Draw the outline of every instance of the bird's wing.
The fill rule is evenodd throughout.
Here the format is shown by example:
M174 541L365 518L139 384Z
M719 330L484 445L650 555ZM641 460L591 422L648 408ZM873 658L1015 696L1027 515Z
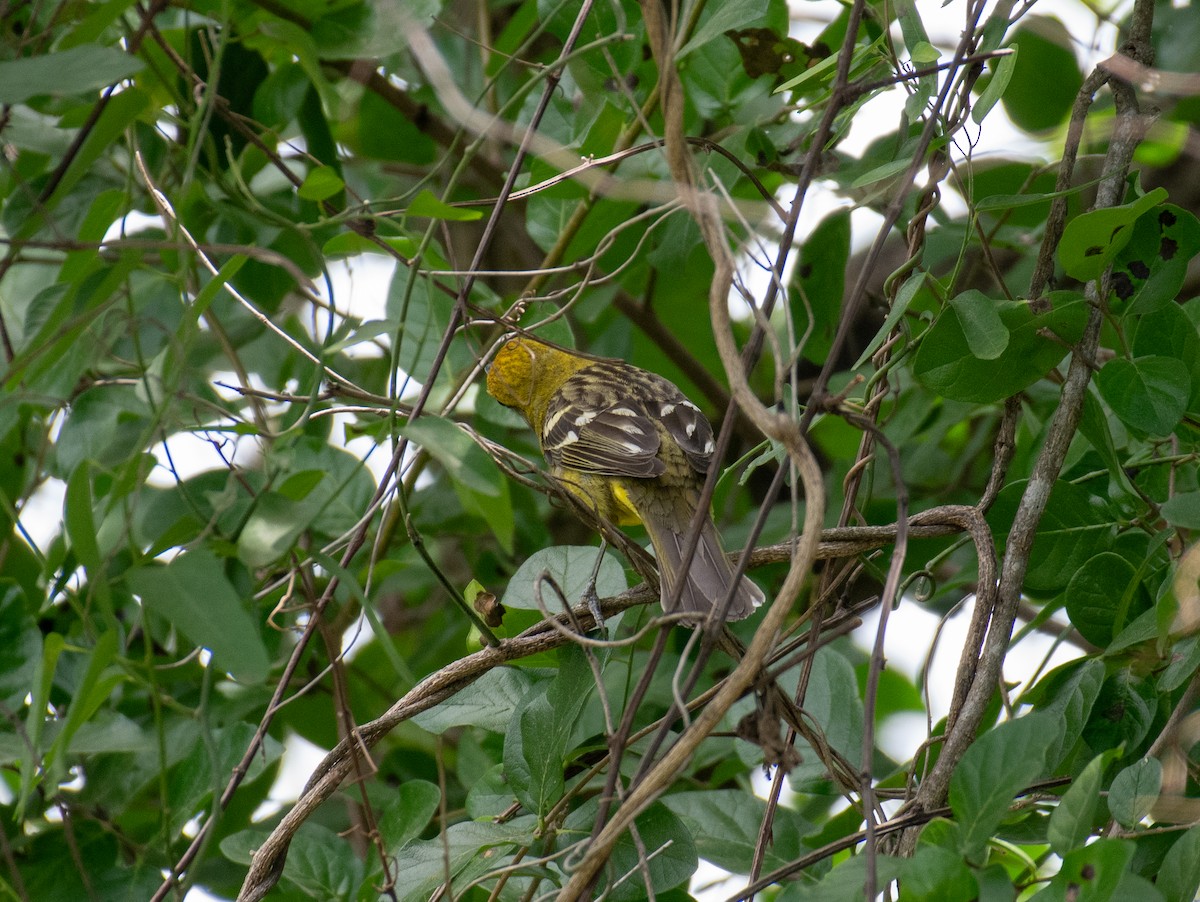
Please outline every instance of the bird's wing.
M661 441L659 432L640 403L625 400L602 408L578 401L560 392L548 411L542 434L543 451L551 462L557 465L597 475L620 477L651 478L661 474L666 467L658 457Z
M697 406L690 402L673 383L658 375L616 362L601 361L579 372L566 381L551 402L542 430L542 449L553 463L604 476L650 478L661 475L675 452L663 442L676 444L694 471L706 473L715 449L712 427Z
M700 473L706 473L715 449L714 435L710 424L698 407L676 391L677 398L657 402L657 409L651 407L664 430L680 447L693 469Z

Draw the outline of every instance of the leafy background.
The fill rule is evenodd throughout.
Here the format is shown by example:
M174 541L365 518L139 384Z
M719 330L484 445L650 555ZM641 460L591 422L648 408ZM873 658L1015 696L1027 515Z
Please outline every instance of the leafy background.
M111 0L105 3L5 4L0 62L0 456L0 886L11 899L247 898L427 899L441 887L464 899L686 899L700 859L736 874L724 894L791 900L871 897L897 879L905 899L1193 899L1200 881L1194 754L1200 637L1199 332L1195 158L1197 9L1147 0L1058 17L1042 3L876 4L525 2ZM754 547L749 570L773 602L751 620L703 637L658 621L652 569L635 553L598 555L597 537L548 492L530 431L481 391L481 366L495 340L512 326L668 375L722 425L724 472L713 474L714 508L728 548ZM962 607L972 614L944 710L927 683L883 666L887 636L930 658L943 623ZM293 805L266 804L286 746L301 737L326 752ZM1056 651L1024 682L1003 665L1037 634ZM593 569L610 645L578 606ZM884 750L878 729L907 712L926 726ZM847 638L865 615L877 625L863 643ZM999 128L1004 150L975 152Z

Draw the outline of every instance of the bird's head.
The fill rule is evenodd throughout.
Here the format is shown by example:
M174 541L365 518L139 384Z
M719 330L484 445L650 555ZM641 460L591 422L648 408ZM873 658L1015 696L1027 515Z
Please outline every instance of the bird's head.
M540 429L552 396L573 373L589 365L592 361L529 337L521 336L509 336L504 342L492 360L487 376L487 388L492 397L501 404L518 410L535 429Z
M502 405L514 408L525 414L531 406L537 366L537 343L517 337L510 337L503 344L492 360L487 375L487 389L490 395Z

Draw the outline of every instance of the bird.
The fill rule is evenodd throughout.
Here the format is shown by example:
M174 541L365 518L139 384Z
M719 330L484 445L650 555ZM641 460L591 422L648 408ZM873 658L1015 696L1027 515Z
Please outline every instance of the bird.
M508 335L487 369L487 391L498 403L517 410L534 430L553 479L601 519L620 526L643 524L650 539L660 576L661 604L666 613L684 613L683 622L696 625L727 598L735 577L709 510L705 510L690 565L683 567L692 522L715 447L712 427L699 408L668 379L620 360L583 355L525 335ZM731 621L747 618L764 600L764 592L744 574L735 585L724 619Z

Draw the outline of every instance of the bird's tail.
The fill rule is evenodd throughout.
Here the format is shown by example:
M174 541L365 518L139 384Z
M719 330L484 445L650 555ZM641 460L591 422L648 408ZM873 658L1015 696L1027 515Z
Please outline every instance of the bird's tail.
M706 618L710 610L721 604L728 593L734 575L711 517L704 521L688 570L683 572L683 562L688 543L686 524L683 532L677 531L675 523L651 517L643 517L655 554L660 574L662 607L668 614L677 611L697 615L693 624ZM732 621L747 618L765 600L762 590L744 575L739 581L727 611L726 620ZM668 607L678 595L675 605Z

